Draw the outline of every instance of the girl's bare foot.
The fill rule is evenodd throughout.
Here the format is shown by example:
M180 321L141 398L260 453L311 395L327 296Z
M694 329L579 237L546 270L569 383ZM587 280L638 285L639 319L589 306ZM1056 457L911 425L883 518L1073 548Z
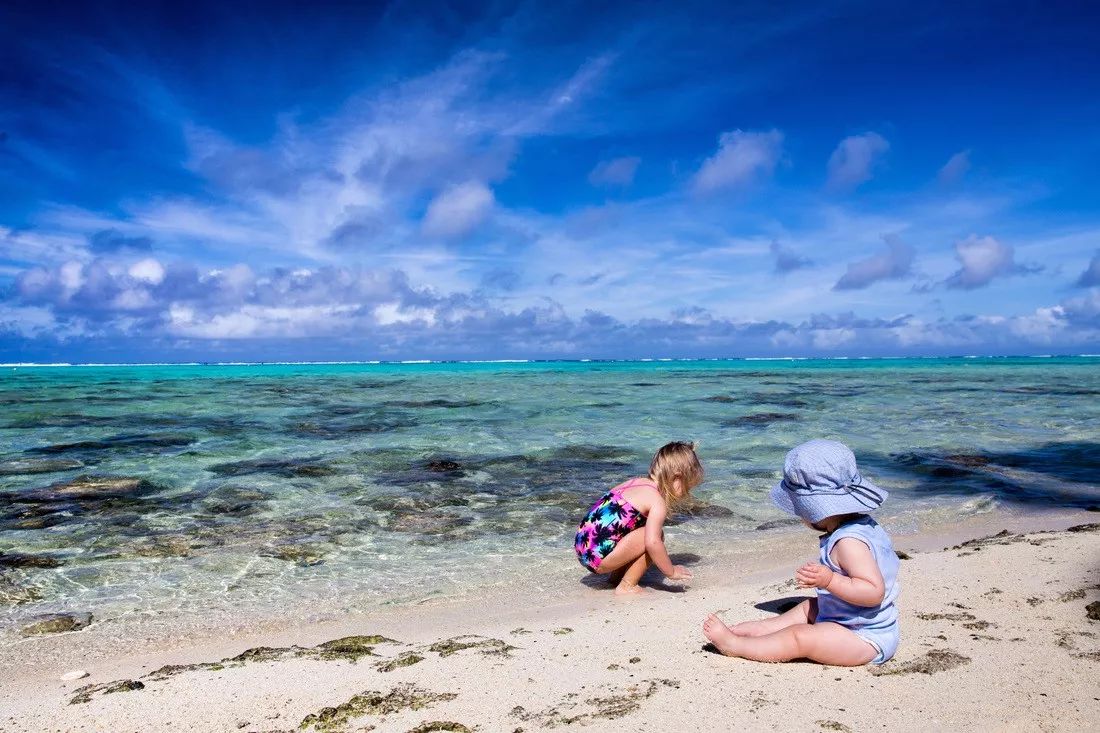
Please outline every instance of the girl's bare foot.
M736 656L737 635L714 614L710 614L703 623L703 632L707 639L723 654L729 656Z
M636 584L620 582L615 589L615 595L620 596L638 595L647 592L647 590Z

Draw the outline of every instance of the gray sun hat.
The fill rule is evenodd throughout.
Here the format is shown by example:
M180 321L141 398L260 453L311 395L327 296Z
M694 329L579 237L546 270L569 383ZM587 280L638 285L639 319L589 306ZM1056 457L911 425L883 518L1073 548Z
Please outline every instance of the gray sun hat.
M784 478L770 491L770 498L780 509L813 523L818 522L827 517L852 513L866 513L877 509L889 494L859 474L854 455L848 447L837 441L816 439L798 445L786 454L784 466Z

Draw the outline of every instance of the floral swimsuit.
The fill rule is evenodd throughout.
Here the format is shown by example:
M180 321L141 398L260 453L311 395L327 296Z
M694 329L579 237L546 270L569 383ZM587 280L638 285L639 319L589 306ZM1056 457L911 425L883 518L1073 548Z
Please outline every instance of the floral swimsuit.
M575 538L575 548L579 561L589 570L595 573L606 556L610 554L620 540L632 531L645 525L647 517L622 496L622 492L638 483L640 479L634 479L610 490L593 505L581 523Z

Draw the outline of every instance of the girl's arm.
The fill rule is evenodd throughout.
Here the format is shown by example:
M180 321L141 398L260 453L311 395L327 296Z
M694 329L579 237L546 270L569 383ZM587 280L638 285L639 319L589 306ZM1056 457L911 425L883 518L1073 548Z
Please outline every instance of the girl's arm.
M674 566L667 552L663 539L663 527L667 512L667 506L663 499L657 497L650 508L644 530L645 550L652 561L665 576L673 580L692 578L692 573L682 566Z
M885 595L885 584L870 548L858 539L845 538L838 541L831 552L833 560L847 575L841 575L818 563L808 563L797 571L796 578L801 587L814 587L824 589L841 599L856 606L873 607L881 603Z

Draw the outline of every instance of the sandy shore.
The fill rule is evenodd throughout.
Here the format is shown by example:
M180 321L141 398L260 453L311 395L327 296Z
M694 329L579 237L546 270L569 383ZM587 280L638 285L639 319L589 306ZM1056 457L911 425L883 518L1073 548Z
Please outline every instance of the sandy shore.
M697 577L690 588L656 587L644 597L619 600L601 583L578 577L568 586L544 587L535 578L522 593L382 611L336 621L177 640L126 638L94 625L79 632L29 638L0 650L0 729L7 731L202 731L367 730L532 731L547 728L720 731L741 729L830 730L1095 730L1100 712L1100 621L1088 620L1086 606L1100 599L1100 524L1100 514L1080 512L1027 517L986 517L937 531L894 538L910 558L902 563L902 645L895 660L880 668L840 669L808 664L766 665L728 659L706 651L699 625L707 612L718 609L728 621L763 617L800 593L788 579L793 568L817 552L813 532L781 532L676 560L693 564ZM91 674L80 681L61 682L60 675L78 668Z

